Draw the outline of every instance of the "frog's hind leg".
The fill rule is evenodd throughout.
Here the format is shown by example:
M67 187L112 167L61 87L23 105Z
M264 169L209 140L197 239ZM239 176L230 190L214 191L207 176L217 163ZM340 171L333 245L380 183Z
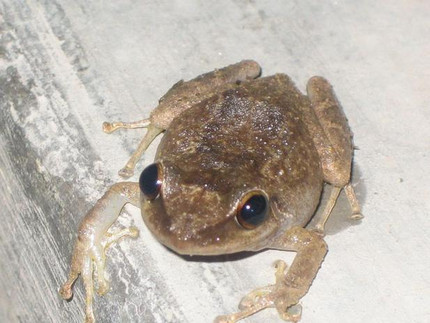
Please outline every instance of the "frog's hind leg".
M317 232L324 233L324 226L336 202L341 190L344 189L352 210L352 219L362 219L360 207L350 180L353 153L352 134L341 106L336 97L330 84L324 78L316 76L310 79L307 86L307 91L316 119L311 130L313 132L314 142L320 156L325 181L333 186L331 194L323 213L316 221L315 228Z
M156 127L152 124L149 118L133 122L121 122L121 121L109 123L110 122L103 122L103 131L106 133L111 133L121 128L130 129L143 128L147 128L147 132L146 134L139 144L137 148L124 167L118 173L121 177L126 178L131 177L134 173L134 169L136 164L142 155L149 146L154 139L165 130Z

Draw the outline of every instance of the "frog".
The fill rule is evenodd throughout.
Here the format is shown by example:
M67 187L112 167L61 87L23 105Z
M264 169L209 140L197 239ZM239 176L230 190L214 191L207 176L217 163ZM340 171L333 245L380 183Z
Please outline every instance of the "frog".
M262 77L260 64L252 60L244 60L238 63L201 75L189 81L179 81L161 99L148 118L133 122L105 122L102 129L109 134L119 129L147 128L146 134L125 167L119 171L120 176L127 178L133 175L136 163L151 143L159 134L164 133L157 149L154 162L142 170L138 182L126 181L113 184L84 217L79 226L67 280L60 289L60 295L67 300L73 296L72 286L78 277L82 276L86 297L85 322L96 322L92 307L95 289L100 296L109 291L109 283L105 277L106 249L123 238L138 238L139 231L133 226L113 232L109 231L127 203L140 208L143 221L158 241L179 255L194 255L213 256L273 249L297 252L290 266L281 260L275 262L275 283L253 289L240 300L238 311L216 317L215 322L236 322L266 308L275 308L281 320L298 322L302 314L300 301L308 291L319 270L328 251L324 236L325 225L340 194L344 190L351 207L350 217L357 220L362 218L361 208L351 182L351 173L354 148L348 121L330 83L322 77L314 76L307 82L306 95L302 94L288 76L282 73ZM326 205L319 205L324 185L332 189ZM320 207L325 210L315 219L315 210ZM95 270L97 282L92 281Z

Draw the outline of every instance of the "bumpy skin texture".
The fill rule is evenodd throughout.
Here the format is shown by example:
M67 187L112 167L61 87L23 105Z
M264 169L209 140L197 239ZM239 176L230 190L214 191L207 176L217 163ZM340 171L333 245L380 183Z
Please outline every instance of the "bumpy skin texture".
M59 291L64 299L72 297L72 286L79 274L83 277L86 294L86 322L95 322L92 309L93 293L93 268L97 269L98 293L103 295L108 289L108 282L104 279L105 250L121 237L138 237L137 228L130 228L114 233L107 232L126 203L141 206L143 219L152 233L159 241L180 254L215 255L268 248L296 251L297 255L289 269L283 261L278 261L275 284L256 289L242 299L237 313L218 317L215 322L235 322L267 307L275 307L283 320L299 321L300 313L295 306L308 290L327 252L327 246L322 238L325 223L343 187L352 207L353 218L361 218L360 209L350 182L352 151L352 137L346 119L329 83L321 77L313 77L308 84L308 97L301 94L286 75L280 74L258 79L260 68L255 61L243 61L200 76L190 81L176 83L161 100L159 105L151 114L150 118L131 123L117 122L104 124L105 132L111 132L121 128L148 127L148 132L121 174L130 176L138 159L155 137L164 130L164 135L157 152L156 160L161 188L156 198L139 194L139 184L130 182L118 183L111 187L82 220L74 250L68 279ZM237 210L248 197L250 192L257 192L267 200L268 214L259 225L251 229L241 225L237 218ZM331 196L313 231L305 228L318 205L324 180L333 186Z
M189 254L230 253L246 249L253 250L267 246L269 240L292 226L305 226L310 219L319 201L323 179L323 175L318 154L302 117L302 108L307 102L286 75L280 74L244 83L199 103L183 113L171 123L159 146L156 160L162 163L164 172L162 197L154 201L146 201L142 214L146 223L162 242L177 252ZM263 190L269 198L272 215L262 226L251 231L238 227L234 218L238 203L246 192L255 189Z

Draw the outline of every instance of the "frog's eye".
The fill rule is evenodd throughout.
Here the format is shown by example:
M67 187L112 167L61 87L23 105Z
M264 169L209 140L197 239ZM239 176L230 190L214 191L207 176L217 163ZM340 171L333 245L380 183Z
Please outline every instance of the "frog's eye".
M268 204L266 196L262 192L256 191L245 194L237 210L236 218L238 222L243 228L248 229L253 229L262 223L266 219L268 212Z
M141 191L147 199L152 200L156 198L159 195L162 184L162 173L161 166L155 163L146 167L142 172L139 179L139 184Z

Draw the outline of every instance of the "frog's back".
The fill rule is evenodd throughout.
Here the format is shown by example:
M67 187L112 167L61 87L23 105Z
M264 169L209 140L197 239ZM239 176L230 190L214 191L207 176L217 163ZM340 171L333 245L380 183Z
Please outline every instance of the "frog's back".
M318 155L303 119L302 111L308 101L296 88L286 75L279 74L244 83L234 89L215 95L184 112L172 122L159 147L158 156L163 159L167 158L180 168L194 174L190 180L199 181L208 188L234 194L244 188L257 188L264 190L275 204L280 215L293 215L294 222L287 225L304 225L311 217L319 200L322 184L322 173Z

